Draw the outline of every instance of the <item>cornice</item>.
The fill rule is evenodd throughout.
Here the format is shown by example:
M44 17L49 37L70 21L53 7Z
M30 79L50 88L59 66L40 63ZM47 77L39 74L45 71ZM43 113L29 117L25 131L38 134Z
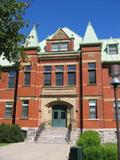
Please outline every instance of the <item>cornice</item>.
M47 53L41 54L39 56L40 60L46 60L50 59L48 60L53 59L77 59L80 55L80 51L78 52L79 51L74 52L76 51L72 52L67 52L57 53L49 52L51 53L45 52Z

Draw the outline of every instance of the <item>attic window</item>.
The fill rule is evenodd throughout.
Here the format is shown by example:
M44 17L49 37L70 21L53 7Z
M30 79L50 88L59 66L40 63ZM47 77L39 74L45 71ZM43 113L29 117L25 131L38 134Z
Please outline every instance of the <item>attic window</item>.
M109 54L118 54L118 45L116 44L110 44L112 45L108 45L107 48Z
M52 46L52 51L67 51L68 49L68 42L63 42L61 43L53 43Z

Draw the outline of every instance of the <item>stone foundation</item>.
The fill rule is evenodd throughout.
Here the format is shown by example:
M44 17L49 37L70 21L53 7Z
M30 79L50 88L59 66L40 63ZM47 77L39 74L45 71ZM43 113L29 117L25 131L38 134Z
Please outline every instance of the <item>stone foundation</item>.
M116 143L117 139L116 141L116 129L83 129L83 132L89 130L93 130L98 132L101 138L101 143Z
M37 128L22 128L22 130L27 131L27 136L25 141L28 142L34 142L34 139L36 134Z
M117 142L116 137L116 129L83 129L83 132L86 131L90 130L97 131L99 134L101 138L101 143L116 143ZM22 130L26 130L27 131L27 135L26 142L34 142L34 139L36 134L37 128L29 128L23 129L22 127ZM79 137L80 133L80 129L78 127L77 129L73 128L73 131L77 131L76 132ZM46 127L46 129L48 128L52 128L50 127Z

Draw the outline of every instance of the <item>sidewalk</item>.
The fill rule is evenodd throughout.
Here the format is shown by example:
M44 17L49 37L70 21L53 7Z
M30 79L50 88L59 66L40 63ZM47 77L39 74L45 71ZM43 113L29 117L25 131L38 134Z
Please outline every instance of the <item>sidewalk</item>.
M11 144L7 146L1 147L0 148L0 160L67 160L68 158L69 153L70 149L70 145L66 144L48 144L30 143L19 143L15 144Z

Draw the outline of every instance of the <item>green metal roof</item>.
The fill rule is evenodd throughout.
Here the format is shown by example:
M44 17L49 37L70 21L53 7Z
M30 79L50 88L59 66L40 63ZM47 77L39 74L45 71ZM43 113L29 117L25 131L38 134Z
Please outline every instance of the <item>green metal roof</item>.
M32 48L39 47L39 41L36 29L36 26L34 25L26 40L24 46L26 48Z
M108 39L103 39L101 40L102 44L101 54L101 58L102 62L120 62L120 39L118 38L112 38ZM116 44L118 48L118 53L116 54L109 54L107 48L108 45L112 45L110 44Z
M89 21L89 23L86 30L85 34L83 38L68 28L67 27L63 27L62 29L71 39L71 35L74 39L74 51L71 52L75 52L79 50L80 46L81 45L85 45L100 44L101 46L101 61L104 62L120 62L120 38L116 38L102 39L98 39L96 34L93 28L93 27ZM34 25L28 37L27 38L25 43L24 46L29 49L33 48L40 47L41 49L38 54L42 54L41 55L46 53L47 54L44 49L46 45L46 40L47 38L40 42L39 42L37 33L36 28ZM108 44L109 45L112 44L117 44L118 49L118 53L116 54L109 54L107 48ZM0 58L0 65L3 66L12 66L13 64L14 63L9 63L2 55ZM49 36L50 39L56 32ZM52 54L54 54L53 52Z
M90 22L89 23L86 30L84 37L82 42L85 43L86 43L98 42L98 39L96 34Z

